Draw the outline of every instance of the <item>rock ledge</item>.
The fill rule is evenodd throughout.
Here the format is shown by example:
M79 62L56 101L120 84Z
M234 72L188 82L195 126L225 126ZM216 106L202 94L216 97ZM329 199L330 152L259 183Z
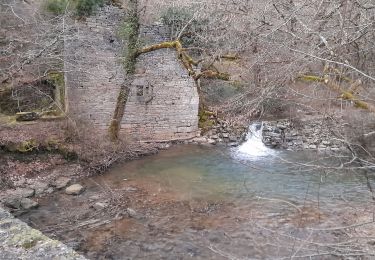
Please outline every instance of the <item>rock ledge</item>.
M51 260L49 259L74 260L85 260L86 258L80 255L59 241L53 240L47 237L40 232L30 227L23 222L15 218L8 212L1 208L0 209L0 245L1 259L7 260L20 259Z

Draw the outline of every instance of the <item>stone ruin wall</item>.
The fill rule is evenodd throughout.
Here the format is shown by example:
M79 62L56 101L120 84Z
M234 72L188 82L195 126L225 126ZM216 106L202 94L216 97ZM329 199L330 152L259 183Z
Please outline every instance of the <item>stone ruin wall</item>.
M178 59L175 51L170 49L162 49L156 51L140 55L137 60L135 78L131 88L123 119L121 123L122 132L127 136L131 136L141 141L146 141L150 140L157 141L175 140L192 138L199 134L198 123L198 116L199 98L196 86L194 81L188 74L186 70ZM151 26L142 26L140 33L141 41L147 45L158 43L168 40L169 33L163 25L155 24Z
M67 31L65 36L64 59L66 91L66 101L68 114L79 123L83 123L95 128L104 132L108 129L116 104L118 95L120 88L124 81L124 71L121 62L121 55L123 43L117 36L118 29L121 24L124 17L124 11L114 6L104 6L97 14L86 18L86 21L71 21L68 25Z
M87 18L86 21L71 22L67 29L64 52L65 60L66 103L69 116L81 123L92 127L99 133L107 133L116 105L118 93L125 80L125 74L121 60L124 43L118 36L118 31L123 21L125 11L113 6L105 6L97 14ZM131 85L129 96L121 126L120 134L121 138L139 141L166 141L191 138L199 134L198 123L198 115L199 99L195 83L187 73L178 59L174 50L164 49L141 55L137 60L135 80ZM157 43L168 39L168 32L163 25L157 24L150 26L142 26L140 36L144 44Z

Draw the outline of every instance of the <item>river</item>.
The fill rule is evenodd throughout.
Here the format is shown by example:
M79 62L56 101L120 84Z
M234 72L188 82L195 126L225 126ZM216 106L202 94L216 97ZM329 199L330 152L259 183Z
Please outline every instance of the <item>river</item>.
M86 190L81 196L72 197L61 192L40 200L40 208L21 216L23 220L47 234L68 244L91 259L325 259L340 259L348 257L372 258L373 210L372 194L369 188L374 182L357 169L346 169L341 165L345 155L332 155L316 152L298 152L268 149L261 141L261 124L255 124L250 127L246 142L239 146L230 148L219 146L176 145L155 155L117 165L103 175L88 179L83 182Z

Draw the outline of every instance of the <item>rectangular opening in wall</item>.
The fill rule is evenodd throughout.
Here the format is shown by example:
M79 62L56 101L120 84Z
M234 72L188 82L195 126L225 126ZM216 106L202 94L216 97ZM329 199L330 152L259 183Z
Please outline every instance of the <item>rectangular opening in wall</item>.
M42 78L34 80L17 85L10 85L6 87L0 88L0 114L3 114L11 116L16 116L20 120L27 121L36 120L41 117L62 116L65 112L65 85L63 75L61 72L52 71Z

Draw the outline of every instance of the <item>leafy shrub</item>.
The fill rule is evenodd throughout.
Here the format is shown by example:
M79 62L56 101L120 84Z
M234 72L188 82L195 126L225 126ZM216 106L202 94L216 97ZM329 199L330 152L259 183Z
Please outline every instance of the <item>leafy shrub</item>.
M68 0L46 0L45 5L45 9L50 12L56 15L58 15L64 13L66 9L68 4Z
M104 0L78 0L76 6L76 12L78 16L88 16L92 14L96 9L99 6L103 4Z
M56 15L57 15L61 14L65 12L68 6L68 4L72 6L78 16L88 16L92 14L96 9L96 8L104 3L104 0L70 0L72 1L66 0L46 0L45 5L46 10Z

